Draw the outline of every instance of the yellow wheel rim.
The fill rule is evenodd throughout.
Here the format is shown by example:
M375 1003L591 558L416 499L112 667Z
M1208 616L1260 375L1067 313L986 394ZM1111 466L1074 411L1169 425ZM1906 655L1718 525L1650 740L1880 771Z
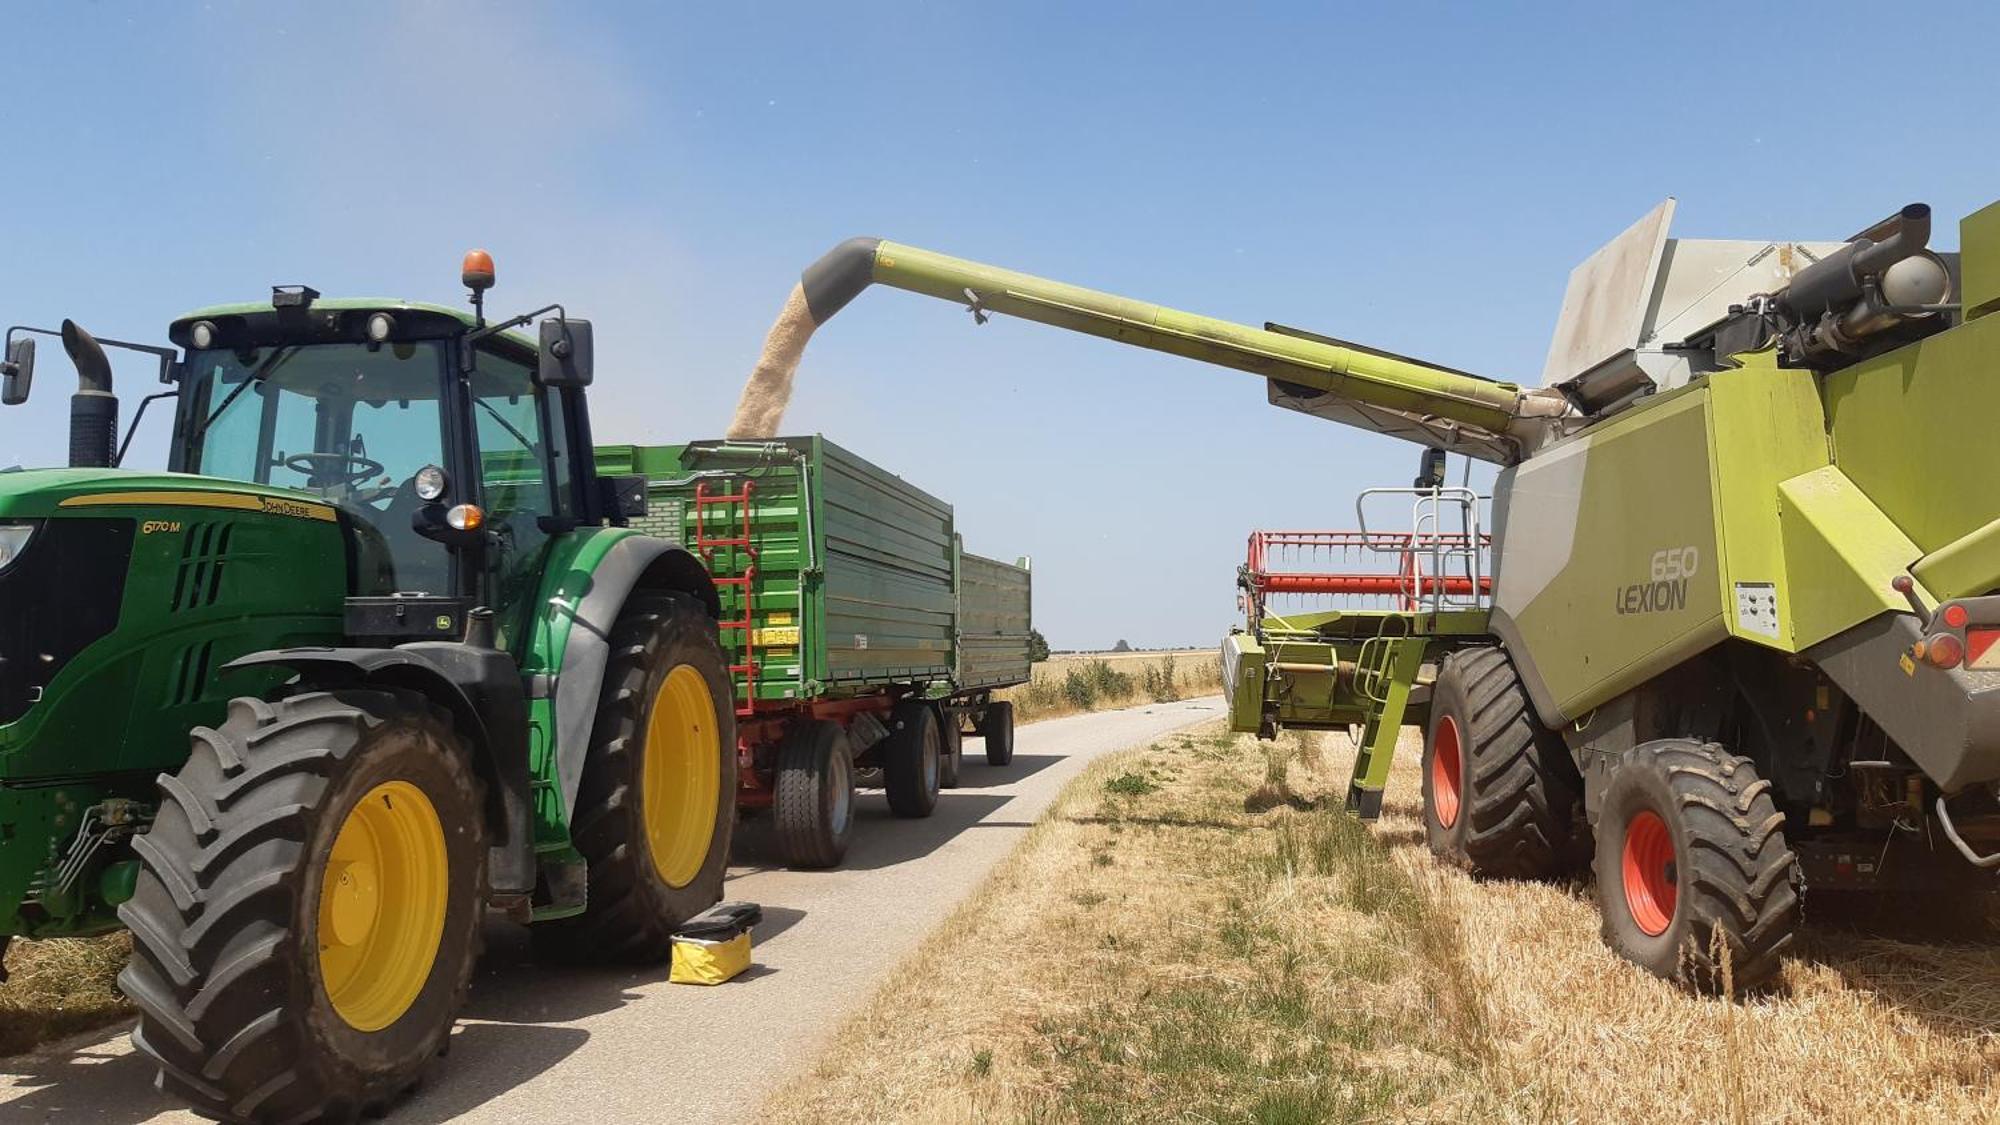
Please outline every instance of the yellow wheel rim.
M643 814L653 865L664 882L678 889L695 880L707 859L715 828L721 775L719 732L713 701L704 677L691 665L679 665L669 673L654 700L646 726L643 762Z
M390 781L372 788L346 816L332 846L319 894L317 936L322 980L330 1002L342 1019L357 1030L370 1033L387 1027L403 1016L420 995L434 965L444 925L449 889L449 862L440 817L423 791L406 781Z

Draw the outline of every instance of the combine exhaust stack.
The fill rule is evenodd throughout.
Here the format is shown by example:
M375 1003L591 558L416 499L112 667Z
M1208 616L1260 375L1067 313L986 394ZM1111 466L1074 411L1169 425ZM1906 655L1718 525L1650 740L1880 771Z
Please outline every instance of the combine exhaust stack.
M979 321L1000 313L1263 376L1292 397L1330 396L1355 408L1342 421L1507 465L1523 458L1558 432L1563 419L1576 416L1568 401L1553 392L1532 391L1328 338L1257 328L1184 312L873 238L845 241L807 269L772 334L739 416L738 427L755 427L746 417L760 378L768 388L788 391L791 371L808 335L872 284L878 283L965 305Z

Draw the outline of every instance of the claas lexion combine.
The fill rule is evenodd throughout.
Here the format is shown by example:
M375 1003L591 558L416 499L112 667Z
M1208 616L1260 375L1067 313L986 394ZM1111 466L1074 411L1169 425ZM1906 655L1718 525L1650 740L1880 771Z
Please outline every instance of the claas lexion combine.
M1224 642L1225 678L1237 730L1360 728L1350 808L1376 816L1399 727L1424 728L1423 817L1435 852L1483 876L1557 877L1593 856L1606 940L1652 972L1700 987L1753 988L1771 981L1799 921L1805 891L1925 895L1928 905L1984 906L2000 853L2000 497L1984 456L2000 405L2000 204L1965 219L1959 255L1929 251L1930 209L1914 204L1843 243L1693 241L1668 238L1669 199L1573 273L1542 388L1527 389L1288 327L1236 325L868 238L843 244L804 272L800 288L816 325L873 282L1077 331L1264 376L1272 403L1427 446L1408 524L1323 542L1268 536L1244 573L1252 619ZM1282 571L1290 555L1324 548L1392 559L1372 574ZM1454 452L1499 466L1490 503L1445 483L1440 457ZM1390 596L1390 605L1273 614L1272 599L1284 591Z

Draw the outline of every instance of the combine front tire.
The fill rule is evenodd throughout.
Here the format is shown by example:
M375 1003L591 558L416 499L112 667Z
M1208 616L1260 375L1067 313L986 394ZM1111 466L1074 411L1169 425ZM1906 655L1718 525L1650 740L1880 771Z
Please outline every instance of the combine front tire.
M279 1122L380 1112L413 1087L446 1044L476 958L486 855L480 786L447 716L416 695L367 690L296 695L277 703L237 699L219 730L197 729L191 756L178 775L161 777L162 805L152 829L134 842L144 867L134 896L119 912L134 936L134 954L119 983L141 1012L133 1044L159 1066L158 1085L208 1115L234 1121Z
M671 956L671 935L682 922L720 900L733 829L737 783L735 716L731 681L712 621L694 600L678 594L636 594L613 626L609 661L573 816L572 835L588 863L587 906L581 915L538 923L532 930L538 951L556 960L650 962Z
M939 795L943 741L935 708L920 700L906 700L897 705L892 714L891 733L884 743L883 760L885 792L892 811L899 817L912 818L929 817L933 812Z
M779 851L789 867L828 868L839 865L847 849L853 826L854 783L848 736L838 723L827 720L803 722L791 730L779 748L773 811L774 829Z
M1573 762L1559 740L1542 729L1532 713L1525 690L1504 651L1482 646L1447 655L1434 688L1431 719L1423 756L1422 787L1427 837L1433 853L1480 876L1511 878L1550 878L1581 862L1571 843L1582 826L1576 812L1581 785Z
M1771 982L1780 970L1782 953L1792 943L1799 918L1799 902L1793 882L1797 863L1784 838L1784 816L1775 808L1769 782L1760 778L1749 760L1729 754L1717 745L1684 740L1659 740L1628 750L1607 785L1599 817L1595 865L1604 939L1616 952L1657 975L1705 991L1753 991Z

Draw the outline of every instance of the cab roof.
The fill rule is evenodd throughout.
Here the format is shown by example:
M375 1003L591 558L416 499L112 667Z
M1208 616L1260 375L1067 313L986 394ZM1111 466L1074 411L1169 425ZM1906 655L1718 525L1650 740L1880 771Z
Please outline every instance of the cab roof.
M475 327L474 315L467 309L395 298L346 297L342 298L314 297L308 305L277 307L269 300L216 305L197 309L173 320L169 327L169 338L184 349L191 346L189 335L193 323L205 320L218 325L224 345L256 346L303 339L331 342L364 339L367 314L386 312L397 318L397 339L439 338ZM496 337L533 354L537 349L536 341L512 330Z

